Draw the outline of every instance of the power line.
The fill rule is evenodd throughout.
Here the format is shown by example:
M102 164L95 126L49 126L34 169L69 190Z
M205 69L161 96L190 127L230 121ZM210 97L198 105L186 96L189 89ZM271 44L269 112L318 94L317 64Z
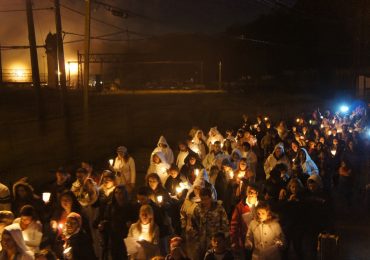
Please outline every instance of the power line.
M123 28L109 23L99 19L93 17L90 19L94 21L100 23L122 31L127 31L127 30ZM82 16L86 16L85 15L84 13L77 10L69 7L65 5L61 4L59 5L62 7L70 11L78 14ZM128 33L135 35L149 37L151 37L155 35L146 34L134 31L132 31L128 30ZM52 2L52 0L48 0L51 2Z
M6 13L21 12L26 12L26 9L15 9L13 10L0 10L0 13ZM31 10L34 11L42 11L47 10L51 11L49 10L54 10L54 7L49 7L45 8L35 8Z

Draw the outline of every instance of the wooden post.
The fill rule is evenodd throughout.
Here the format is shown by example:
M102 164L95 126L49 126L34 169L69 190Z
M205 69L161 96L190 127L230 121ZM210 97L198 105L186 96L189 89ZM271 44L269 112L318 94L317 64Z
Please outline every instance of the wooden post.
M28 29L28 35L30 47L31 65L32 69L32 73L33 85L36 91L36 95L38 107L38 118L40 119L44 119L44 115L42 99L41 94L40 77L39 72L38 61L35 32L33 16L32 5L32 1L30 0L26 0L27 19Z
M91 9L91 5L90 0L86 0L85 3L86 7L85 20L85 41L84 56L85 54L84 61L84 82L83 86L84 88L83 92L84 102L83 101L84 107L84 115L87 120L88 114L88 107L89 109L88 100L89 76L89 66L90 46L90 35Z
M56 25L57 39L58 61L59 68L58 73L61 90L61 110L63 117L64 115L65 117L68 112L66 97L67 96L66 77L65 64L64 51L62 33L62 27L60 9L60 2L59 0L55 0L54 5L55 3L55 17Z

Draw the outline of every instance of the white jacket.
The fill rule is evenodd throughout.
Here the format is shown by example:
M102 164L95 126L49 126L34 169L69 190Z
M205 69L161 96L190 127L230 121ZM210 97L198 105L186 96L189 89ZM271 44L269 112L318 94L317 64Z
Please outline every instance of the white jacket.
M174 164L174 155L172 150L166 140L164 136L160 136L159 141L158 139L157 147L154 149L150 158L150 162L151 164L153 154L154 154L157 152L162 152L164 155L167 163L171 165L173 162ZM160 147L160 144L164 144L167 146L166 148Z

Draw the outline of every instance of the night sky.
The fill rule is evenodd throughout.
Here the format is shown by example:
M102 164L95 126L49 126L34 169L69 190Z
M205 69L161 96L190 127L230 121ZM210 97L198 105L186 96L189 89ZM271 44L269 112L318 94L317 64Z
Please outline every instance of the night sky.
M92 20L92 36L99 36L126 30L131 31L128 36L126 32L107 37L111 41L92 40L92 51L104 51L117 52L124 48L128 37L132 39L141 39L171 33L200 33L211 34L224 31L230 26L244 24L252 21L262 14L275 11L278 6L273 0L191 0L143 0L139 1L133 0L102 0L98 1L132 11L126 19L112 15L110 11L102 5L92 4L92 16L97 19L102 20L110 25L105 24ZM3 11L25 9L25 0L0 0L0 32L2 45L28 45L26 16L26 12L5 12ZM50 32L55 32L54 10L43 10L41 11L34 11L34 15L37 44L43 45L46 35ZM62 7L62 16L63 30L69 33L84 34L84 16ZM29 68L28 50L18 50L14 51L4 51L2 57L4 69L11 69L18 66ZM82 50L83 42L65 44L65 52L66 60L76 60L76 50ZM68 7L84 14L84 0L61 0L61 5ZM34 8L45 8L53 6L53 1L47 0L34 0ZM44 70L44 49L39 49L39 61L41 74ZM64 41L68 42L78 40L84 40L82 36L66 34ZM288 6L295 4L293 0L279 1Z

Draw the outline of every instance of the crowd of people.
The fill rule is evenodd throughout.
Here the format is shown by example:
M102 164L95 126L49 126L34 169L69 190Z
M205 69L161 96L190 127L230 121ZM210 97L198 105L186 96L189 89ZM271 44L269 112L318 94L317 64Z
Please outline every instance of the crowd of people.
M11 192L5 184L0 184L0 220L1 244L0 259L72 259L76 260L97 259L166 259L170 260L191 259L315 259L317 251L317 236L323 232L335 232L334 222L335 218L333 197L338 197L341 208L351 208L357 192L365 185L363 168L366 152L364 137L367 121L366 108L359 106L347 114L326 112L322 114L317 110L308 115L301 114L291 122L280 121L274 124L268 116L257 116L255 123L245 114L239 130L227 129L224 135L215 127L211 128L207 136L197 127L193 127L184 141L178 143L176 156L164 136L160 137L157 145L149 157L149 165L143 185L137 185L135 161L124 145L116 148L116 157L108 162L105 170L95 171L91 163L85 161L72 173L61 167L55 171L55 180L44 193L38 195L25 177L14 183Z

